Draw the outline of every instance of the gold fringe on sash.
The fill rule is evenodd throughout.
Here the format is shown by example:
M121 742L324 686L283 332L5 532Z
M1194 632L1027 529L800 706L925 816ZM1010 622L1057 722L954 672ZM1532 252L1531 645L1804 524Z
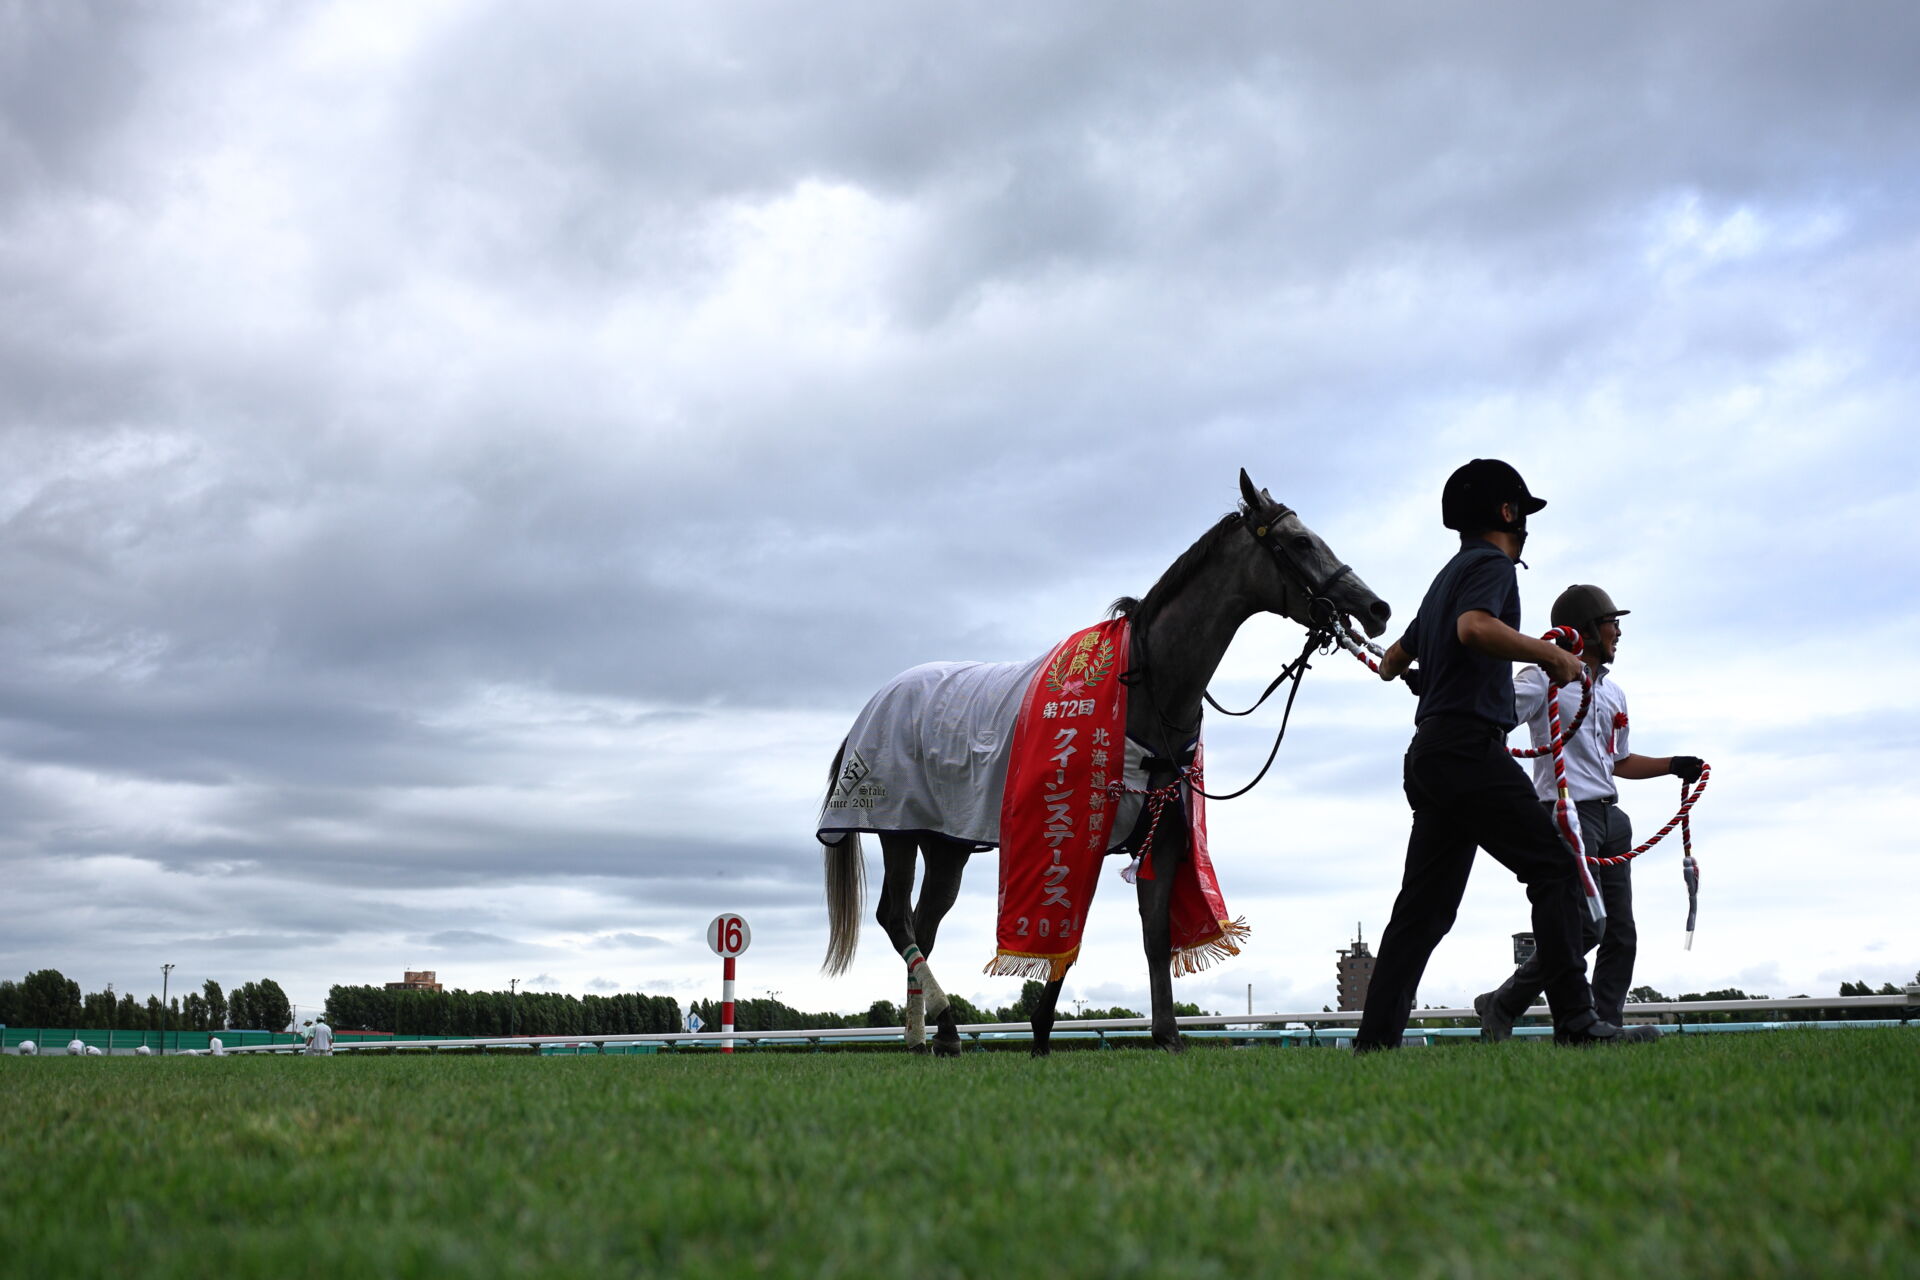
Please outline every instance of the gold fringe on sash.
M1070 967L1077 959L1079 949L1077 945L1071 952L1055 955L1044 955L998 950L993 958L982 970L984 974L1044 980L1048 982L1061 981Z
M1220 930L1211 937L1178 949L1173 954L1171 963L1174 976L1185 976L1200 972L1218 962L1240 954L1240 944L1250 936L1251 930L1242 916L1234 921L1219 921Z

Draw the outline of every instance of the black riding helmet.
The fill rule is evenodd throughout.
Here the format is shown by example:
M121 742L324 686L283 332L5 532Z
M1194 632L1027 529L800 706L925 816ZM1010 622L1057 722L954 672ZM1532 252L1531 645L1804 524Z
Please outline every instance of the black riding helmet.
M1551 611L1551 623L1555 626L1572 626L1585 635L1593 635L1601 621L1626 615L1632 611L1617 608L1608 594L1600 587L1588 584L1576 584L1568 587L1555 599Z
M1476 458L1456 469L1444 485L1442 497L1442 516L1445 527L1464 533L1477 533L1488 529L1518 533L1525 532L1525 517L1545 507L1546 500L1532 496L1516 468L1501 460ZM1501 519L1500 505L1514 502L1520 514L1512 523Z

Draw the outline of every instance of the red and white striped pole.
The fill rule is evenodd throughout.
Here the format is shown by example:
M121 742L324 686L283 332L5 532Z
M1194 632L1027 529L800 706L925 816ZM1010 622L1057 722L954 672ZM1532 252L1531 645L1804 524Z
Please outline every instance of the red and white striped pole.
M731 1054L734 1047L736 960L750 945L751 932L744 918L736 914L728 913L716 917L709 925L707 938L710 948L723 959L722 1027L721 1053Z

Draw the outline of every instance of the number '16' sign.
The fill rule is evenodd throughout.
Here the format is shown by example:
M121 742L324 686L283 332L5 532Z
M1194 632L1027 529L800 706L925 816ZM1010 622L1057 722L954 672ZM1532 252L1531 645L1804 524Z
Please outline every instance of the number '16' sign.
M707 931L707 942L714 952L723 957L736 957L747 950L751 940L751 931L743 917L733 914L721 914L711 922Z

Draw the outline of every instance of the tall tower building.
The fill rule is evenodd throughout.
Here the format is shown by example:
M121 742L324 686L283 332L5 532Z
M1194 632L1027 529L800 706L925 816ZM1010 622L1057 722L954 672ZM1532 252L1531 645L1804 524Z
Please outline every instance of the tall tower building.
M1339 1009L1343 1011L1358 1011L1363 1009L1375 964L1375 958L1361 936L1361 926L1356 924L1356 936L1350 948L1340 949L1337 969Z

